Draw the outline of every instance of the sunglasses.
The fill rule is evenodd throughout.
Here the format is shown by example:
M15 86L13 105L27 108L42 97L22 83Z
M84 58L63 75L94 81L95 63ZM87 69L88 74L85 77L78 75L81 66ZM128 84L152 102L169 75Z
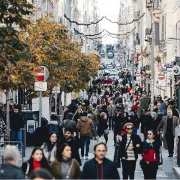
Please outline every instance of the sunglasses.
M128 130L133 130L133 128L125 128Z

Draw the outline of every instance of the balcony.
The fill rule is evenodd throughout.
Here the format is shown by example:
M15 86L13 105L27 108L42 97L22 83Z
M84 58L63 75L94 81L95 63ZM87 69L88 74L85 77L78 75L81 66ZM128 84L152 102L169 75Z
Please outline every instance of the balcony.
M159 47L159 53L162 54L160 53L164 54L168 54L167 53L166 41L161 41Z

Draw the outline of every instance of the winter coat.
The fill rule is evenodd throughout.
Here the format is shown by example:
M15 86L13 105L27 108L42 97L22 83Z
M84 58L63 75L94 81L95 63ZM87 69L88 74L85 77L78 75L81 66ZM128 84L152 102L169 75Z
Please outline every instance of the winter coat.
M28 164L29 162L29 171L26 173L28 173L28 177L31 173L32 172L34 171L34 167L32 162L30 161L25 162L23 163L21 168L24 174L25 174L27 170ZM50 173L51 171L51 169L49 165L47 164L42 164L41 162L41 168L43 168L49 171Z
M103 135L104 133L104 129L105 131L108 127L107 122L107 118L106 120L101 117L99 119L98 127L98 131L97 132L99 136Z
M3 164L0 168L0 179L25 179L25 177L21 169L20 168L15 166L11 164Z
M149 130L152 130L154 126L154 121L151 116L150 114L144 114L146 115L142 115L140 118L141 126L141 133L145 133Z
M10 117L10 129L13 130L21 130L19 129L24 128L24 121L22 116L18 113L13 113Z
M80 135L83 136L91 136L94 132L94 125L92 120L85 116L81 116L79 120L78 119L77 128L80 132Z
M166 135L167 125L167 118L169 117L165 116L164 116L156 131L158 132L162 127L163 131L163 134ZM173 121L172 126L173 134L175 137L175 129L179 124L179 118L175 116L173 116Z
M83 170L81 174L81 179L97 179L99 178L98 173L98 164L94 157L93 159L92 159L85 163L84 168L83 166ZM103 179L120 179L120 177L115 164L113 162L106 158L104 158L102 168L103 166Z
M112 119L114 127L114 134L119 134L121 131L123 127L124 123L124 119L120 113L117 117L117 115L114 115Z
M76 126L76 122L74 120L66 119L65 120L64 119L60 125L61 128L70 128L74 131L72 132L77 132Z
M116 111L116 106L114 105L109 105L107 108L107 109L109 116L109 117L113 117L115 115Z
M80 143L78 138L77 137L75 138L72 137L70 141L68 141L65 139L61 142L63 143L67 143L71 148L72 154L72 158L78 161L79 165L81 165L81 160L79 154Z
M117 139L115 149L114 162L116 163L117 167L120 167L120 160L122 157L126 157L126 151L125 151L127 140L127 134L121 136L117 136ZM135 159L139 158L138 157L138 154L140 154L142 150L141 151L141 145L142 143L140 137L138 135L132 134L131 137L134 149L133 150L135 155ZM140 145L140 147L135 146L138 144ZM120 140L121 138L119 137L122 137L122 140Z
M72 164L72 167L70 171L70 178L73 179L79 179L80 177L80 168L78 162L74 159L73 158L70 162L70 168ZM62 179L61 168L61 162L57 161L59 160L54 160L56 161L52 162L51 166L53 177L54 175L55 179Z
M55 159L57 147L55 144L51 152L48 152L48 150L47 143L45 143L40 147L43 149L44 155L48 161L49 162L53 162L56 158Z

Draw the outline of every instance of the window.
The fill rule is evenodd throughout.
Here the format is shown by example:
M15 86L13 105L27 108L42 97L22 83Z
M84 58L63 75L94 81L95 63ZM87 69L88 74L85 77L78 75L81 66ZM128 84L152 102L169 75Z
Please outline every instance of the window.
M159 38L159 23L157 22L154 23L155 35L155 45L159 45L159 41L160 43Z
M162 23L161 36L161 40L165 40L165 18L163 14L162 17Z

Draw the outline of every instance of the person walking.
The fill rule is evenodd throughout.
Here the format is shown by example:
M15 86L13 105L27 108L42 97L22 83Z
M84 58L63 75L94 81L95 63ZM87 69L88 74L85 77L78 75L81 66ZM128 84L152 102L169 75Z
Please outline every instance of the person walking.
M179 127L179 118L175 116L173 116L172 112L173 111L169 109L167 112L167 116L164 116L156 131L157 131L158 134L160 134L160 131L162 127L163 135L164 136L167 143L167 144L169 155L168 157L173 157L174 151L174 143L175 133L175 129L178 125Z
M82 107L78 107L77 111L76 112L73 117L73 119L76 123L77 125L78 120L80 117L83 111L81 108Z
M134 112L136 111L132 110L130 112L130 116L129 116L131 124L132 122L134 126L134 130L133 133L137 134L137 130L139 127L139 120L138 115Z
M43 149L39 148L40 147L35 147L32 152L30 159L26 162L25 161L22 165L22 170L24 173L26 177L30 177L28 176L32 173L31 172L37 169L43 168L50 172L51 172L51 169L46 158L45 157L44 152L43 154Z
M4 157L4 163L1 165L0 170L0 179L25 179L25 177L21 169L22 168L17 167L19 160L20 155L18 150L16 146L7 145L4 150L3 159Z
M71 148L68 144L64 143L57 147L57 149L56 160L52 162L51 166L53 177L54 175L55 179L79 179L80 177L80 168L78 162L74 159L72 159L72 153Z
M64 129L63 130L63 132L65 128L68 127L72 128L73 132L77 134L76 123L73 119L74 115L74 114L70 112L70 114L69 112L65 120L64 119L60 125L60 128Z
M111 130L112 129L113 131L113 124L112 117L115 115L116 111L116 107L114 103L112 102L114 101L110 101L110 104L107 108L109 116L109 129Z
M93 121L91 119L87 118L87 113L85 110L82 114L82 115L78 121L77 125L77 129L78 129L80 133L80 137L81 151L81 155L83 159L84 157L84 148L86 142L86 153L85 155L87 160L89 151L90 139L93 134L94 136L94 128Z
M106 142L107 144L109 131L107 122L108 121L107 116L108 115L104 112L102 112L99 117L98 130L97 132L99 137L104 136Z
M70 128L65 128L64 134L64 138L61 140L60 140L59 144L63 144L64 143L68 144L71 148L72 156L72 158L77 160L80 166L81 166L81 160L79 155L79 151L80 145L79 138L75 137L74 139L73 134L73 130Z
M165 117L167 115L167 111L163 108L162 104L159 102L158 104L157 102L157 107L156 112L158 115L158 117L162 119L164 115Z
M42 145L41 147L43 150L45 156L49 163L50 163L55 160L55 158L57 147L57 137L58 137L56 132L51 132L48 137L48 138L47 142Z
M120 177L116 167L115 163L111 161L105 157L107 151L107 147L105 143L101 142L98 142L94 147L94 155L95 157L87 162L85 164L82 171L81 175L81 179L120 179Z
M120 167L120 158L122 162L122 167L123 179L128 179L128 176L130 179L134 179L135 170L136 166L136 163L138 156L141 152L141 142L142 144L140 137L137 135L133 134L133 130L134 126L132 123L126 123L124 126L127 132L126 134L117 137L116 148L115 152L114 161L116 163L117 167Z
M162 169L162 157L160 148L160 144L155 140L155 132L153 130L149 130L147 133L147 139L143 142L142 147L142 160L140 162L141 167L143 171L144 177L144 179L156 179L156 178L158 167Z
M13 141L17 141L19 142L18 145L19 150L22 151L22 131L24 128L24 121L22 116L19 112L19 110L15 105L14 109L14 113L10 116L10 125L11 133L10 131L11 136L11 140Z
M116 137L119 133L120 136L124 123L123 119L124 120L123 116L118 108L116 111L116 113L113 117L112 119L113 123L114 135L114 146L116 143Z

